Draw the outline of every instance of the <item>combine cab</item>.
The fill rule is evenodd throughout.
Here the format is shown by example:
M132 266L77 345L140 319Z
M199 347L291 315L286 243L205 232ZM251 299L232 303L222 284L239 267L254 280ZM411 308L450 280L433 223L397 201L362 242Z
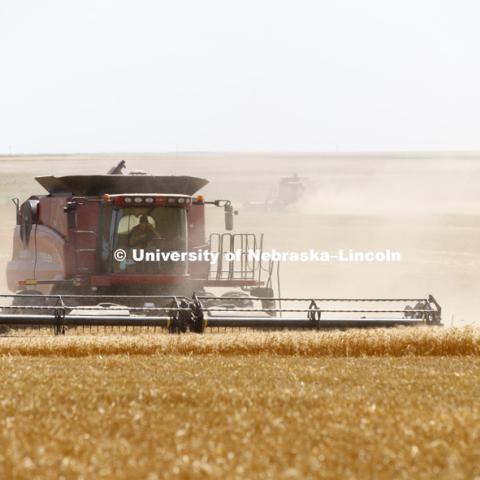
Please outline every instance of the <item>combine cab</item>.
M205 179L187 176L151 176L137 171L123 176L124 161L105 175L48 176L36 178L49 194L33 196L21 204L16 199L17 213L12 259L7 268L8 285L13 294L4 296L0 326L53 326L56 333L64 333L67 327L92 326L112 326L163 327L173 332L202 332L208 327L289 328L343 328L398 325L441 324L441 309L432 296L422 299L285 299L273 297L272 279L274 271L278 280L278 265L251 260L248 251L263 252L263 237L248 233L232 233L234 209L228 200L208 201L196 193L209 182ZM225 232L206 236L205 211L206 206L223 208L225 215ZM375 302L376 308L359 307L358 302ZM212 290L223 289L223 295L212 295ZM385 308L384 302L394 302L395 307Z

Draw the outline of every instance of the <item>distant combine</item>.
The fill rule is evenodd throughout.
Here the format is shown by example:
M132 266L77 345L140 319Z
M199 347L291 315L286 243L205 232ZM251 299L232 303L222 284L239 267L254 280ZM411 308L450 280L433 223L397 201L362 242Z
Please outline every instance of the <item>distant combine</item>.
M206 179L188 176L153 176L139 170L122 175L126 163L122 161L105 175L43 176L36 179L49 193L32 196L22 203L14 198L17 214L12 258L7 267L8 287L14 294L1 296L14 301L2 307L0 325L5 329L22 326L33 327L51 326L58 335L64 333L68 327L93 326L162 327L176 333L189 331L201 333L207 328L303 329L384 327L402 325L441 325L441 308L432 295L422 298L284 298L274 292L274 280L279 290L280 280L278 264L248 254L263 251L263 234L234 233L234 209L230 200L207 200L197 192L208 183ZM221 207L225 215L225 232L206 234L205 206ZM217 260L216 264L210 261L213 255Z
M254 202L250 201L246 202L244 206L249 210L281 212L286 210L291 206L302 200L307 192L306 179L302 177L299 177L296 173L290 176L280 178L279 182L274 191L270 193L264 202Z

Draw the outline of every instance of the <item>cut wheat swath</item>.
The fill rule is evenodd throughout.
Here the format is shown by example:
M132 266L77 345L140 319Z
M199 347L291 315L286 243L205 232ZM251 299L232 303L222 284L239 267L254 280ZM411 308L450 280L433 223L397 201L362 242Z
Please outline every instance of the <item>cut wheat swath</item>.
M480 355L480 328L467 327L463 328L407 328L319 332L257 332L223 333L204 335L189 334L180 336L153 333L134 335L121 334L101 335L68 335L64 337L44 336L4 337L0 339L0 355L27 355L38 356L53 355L78 357L76 356L126 354L133 355L156 354L202 355L216 354L221 355L288 355L320 357L399 356L445 356Z

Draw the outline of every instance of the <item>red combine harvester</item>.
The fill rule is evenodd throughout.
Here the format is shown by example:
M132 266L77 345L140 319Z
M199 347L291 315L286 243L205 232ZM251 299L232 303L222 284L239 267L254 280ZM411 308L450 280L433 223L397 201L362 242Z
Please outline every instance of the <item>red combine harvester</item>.
M203 332L206 327L291 328L342 328L425 324L437 325L441 323L441 308L432 296L425 299L328 299L276 298L272 286L272 274L276 266L279 287L278 267L271 262L262 262L263 236L249 233L232 233L234 211L230 200L207 201L196 193L209 182L205 179L188 176L153 176L137 171L122 175L123 161L104 175L47 176L36 178L49 194L33 196L21 204L16 198L17 215L12 258L7 267L8 288L15 294L1 297L13 299L10 305L3 305L0 317L0 326L53 326L56 333L65 333L67 327L90 326L164 326L172 332ZM225 209L225 232L206 236L205 209L208 204ZM414 302L414 307L358 308L358 302L389 303ZM223 295L213 295L209 289L223 289ZM260 253L260 259L252 259L250 251ZM291 301L293 308L283 307Z

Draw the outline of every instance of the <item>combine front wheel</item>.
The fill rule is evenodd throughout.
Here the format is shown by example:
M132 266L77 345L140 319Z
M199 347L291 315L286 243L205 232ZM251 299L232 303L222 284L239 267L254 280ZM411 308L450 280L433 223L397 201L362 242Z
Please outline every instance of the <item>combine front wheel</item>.
M16 293L10 306L2 307L0 310L2 314L14 317L17 315L25 315L33 313L39 313L33 309L28 307L43 307L46 303L42 293L37 291L25 290ZM6 335L13 327L9 325L0 325L0 335Z
M24 290L17 292L12 302L12 306L19 308L7 309L13 314L25 314L32 313L33 308L28 307L44 307L46 304L46 300L42 293L37 291Z

